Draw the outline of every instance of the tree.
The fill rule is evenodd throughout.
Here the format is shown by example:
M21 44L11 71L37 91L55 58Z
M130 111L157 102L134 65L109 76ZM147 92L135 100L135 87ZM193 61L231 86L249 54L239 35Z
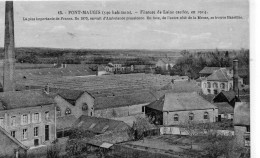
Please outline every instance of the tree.
M192 148L194 137L199 135L203 133L204 131L202 130L205 130L201 127L204 127L200 124L199 123L199 122L187 120L187 121L184 122L180 124L180 130L187 133L190 139L190 146L191 148L189 149L193 149Z

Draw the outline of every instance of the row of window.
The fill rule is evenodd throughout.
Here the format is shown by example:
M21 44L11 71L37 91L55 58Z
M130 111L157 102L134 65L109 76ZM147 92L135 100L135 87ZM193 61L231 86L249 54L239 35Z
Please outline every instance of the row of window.
M21 124L24 125L29 124L30 122L30 114L24 114L22 115L21 116ZM33 113L32 116L32 123L37 123L41 122L41 118L40 113ZM10 126L16 126L18 124L17 121L16 116L11 116L10 121ZM45 120L49 120L49 111L46 111L45 114ZM4 125L4 118L0 118L0 126L3 127Z
M24 140L28 139L28 129L26 128L24 129L22 129L22 139ZM34 137L38 137L39 135L39 127L34 127L33 130L33 135ZM11 131L11 133L10 133L12 137L14 137L15 139L16 135L16 131Z
M216 82L212 83L212 84L210 83L212 82L206 82L208 83L204 83L204 88L211 88L211 84L214 89L215 88L218 88L218 83ZM220 87L221 89L225 89L226 85L225 83L220 83ZM232 85L232 83L230 83L230 88Z
M61 109L58 107L56 107L56 114L57 116L61 116ZM70 115L71 114L71 110L72 109L68 108L65 110L65 115Z
M205 119L209 119L209 113L208 112L204 112L203 118ZM189 120L192 120L190 121L194 120L194 113L189 113ZM179 121L179 116L180 115L176 114L174 116L174 121Z

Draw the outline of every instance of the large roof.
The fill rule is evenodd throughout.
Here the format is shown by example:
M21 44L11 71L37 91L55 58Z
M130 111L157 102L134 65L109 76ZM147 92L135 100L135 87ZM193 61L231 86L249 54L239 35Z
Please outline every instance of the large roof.
M233 122L235 126L249 126L250 124L250 103L248 102L236 102L234 110L234 120Z
M227 74L227 69L223 68L220 69L215 71L209 76L207 78L208 81L221 81L225 82L233 79L232 78L232 77Z
M47 95L41 90L26 90L24 91L19 91L1 92L0 95L0 102L2 103L2 107L1 109L9 110L10 109L22 108L39 106L46 105L54 104L54 100Z
M156 100L156 96L151 92L146 91L139 93L125 94L120 96L102 97L95 98L95 100L94 105L95 109L102 109L118 107L128 106L140 104L149 103L155 100Z
M161 111L181 111L194 110L213 109L218 108L215 106L207 101L198 94L195 92L191 92L193 93L167 93L162 97L160 99L153 102L148 105L147 106L147 107Z
M74 115L66 115L68 116L58 117L57 118L57 125L56 129L59 130L64 130L64 129L66 130L71 128L74 122L75 123L77 119Z
M234 109L229 103L225 102L222 102L218 103L213 103L217 108L218 106L218 113L221 114L234 113Z
M198 73L203 74L211 74L215 71L220 69L222 67L205 67Z
M4 136L5 134L7 138L8 138L13 142L22 148L26 150L27 150L30 148L24 145L19 141L15 138L10 135L6 130L1 127L0 126L0 131ZM11 147L11 145L7 146L10 147Z
M176 60L177 59L167 58L161 58L160 60L159 58L159 62L161 60L163 63L168 64L175 64Z
M174 79L174 83L171 82L166 85L160 89L163 90L171 90L171 92L179 93L184 92L200 92L201 90L202 89L198 86L197 86L195 81L192 80L188 81L190 80L184 81L175 81Z
M114 132L120 131L127 130L131 127L127 125L127 124L122 121L119 121L105 118L93 117L87 116L85 115L81 115L74 124L73 127L76 128L80 128L84 130L93 132L94 133L104 133L110 131L116 131Z

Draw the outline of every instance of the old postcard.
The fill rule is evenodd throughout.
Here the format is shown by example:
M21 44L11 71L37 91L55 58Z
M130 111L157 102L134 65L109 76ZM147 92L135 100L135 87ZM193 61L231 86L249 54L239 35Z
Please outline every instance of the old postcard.
M87 1L0 1L0 84L0 157L75 158L91 157L122 158L237 158L250 158L250 83L249 0L100 0L89 0Z

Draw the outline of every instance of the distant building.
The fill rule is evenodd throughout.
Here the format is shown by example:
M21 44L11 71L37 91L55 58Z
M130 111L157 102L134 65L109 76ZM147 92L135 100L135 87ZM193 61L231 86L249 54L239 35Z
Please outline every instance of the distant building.
M233 121L235 133L235 139L237 143L240 147L249 147L250 145L250 106L249 102L238 102L235 104L234 115L234 119Z
M213 105L215 105L218 109L218 120L216 121L222 121L222 119L231 120L233 120L234 116L234 109L229 103L225 102L220 102L218 103L213 103Z
M27 153L28 147L24 145L15 138L12 136L5 130L1 127L0 128L0 142L1 140L0 147L0 157L7 158L9 157L12 158L26 157Z
M19 141L23 144L27 146L35 146L43 144L48 144L55 140L56 136L56 130L55 123L56 125L55 108L55 104L54 100L49 97L41 90L28 90L26 91L20 91L6 92L0 93L0 126L5 129L8 133Z
M170 59L171 58L161 58L163 59L159 59L156 64L156 67L160 67L163 71L164 70L168 71L169 69L170 67L170 69L175 65L175 61Z
M201 81L201 86L203 94L215 94L215 95L222 91L228 91L233 89L233 79L232 77L226 68L220 68L220 69L215 71L210 75ZM243 80L244 79L240 78L239 79L240 84L243 84Z
M209 102L204 99L198 94L196 92L192 92L190 93L167 93L162 97L159 99L151 103L145 107L145 111L146 115L150 117L154 122L155 124L168 125L177 125L187 122L185 121L208 122L215 122L218 115L218 108Z

